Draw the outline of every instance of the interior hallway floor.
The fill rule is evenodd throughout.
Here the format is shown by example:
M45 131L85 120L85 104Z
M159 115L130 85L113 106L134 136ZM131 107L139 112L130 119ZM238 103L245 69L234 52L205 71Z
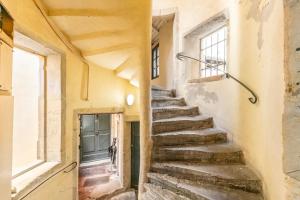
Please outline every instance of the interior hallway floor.
M118 176L116 171L112 169L111 171L112 167L110 163L105 163L107 164L102 164L94 165L90 166L80 167L79 178L79 199L82 200L94 200L99 198L105 195L117 190L121 188L121 184Z

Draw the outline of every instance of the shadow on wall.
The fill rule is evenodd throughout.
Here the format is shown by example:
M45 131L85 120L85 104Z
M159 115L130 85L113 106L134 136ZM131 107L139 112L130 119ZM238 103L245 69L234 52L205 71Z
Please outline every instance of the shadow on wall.
M216 103L218 102L218 97L216 93L214 92L207 91L205 87L205 84L188 84L185 86L185 90L184 90L186 94L183 96L185 96L191 101L188 103L192 104L196 104L200 101L202 101L208 104L211 103L215 104Z

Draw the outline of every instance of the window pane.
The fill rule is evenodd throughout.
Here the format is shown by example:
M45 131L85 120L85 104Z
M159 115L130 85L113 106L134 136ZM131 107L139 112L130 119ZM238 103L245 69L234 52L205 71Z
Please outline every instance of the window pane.
M205 52L205 59L206 59L210 60L212 55L211 56L212 50L212 48L210 47L206 49Z
M212 48L212 60L217 61L218 55L217 57L218 52L217 45L214 45Z
M225 35L224 28L223 28L219 30L218 33L218 41L222 41L226 38L224 37Z
M38 145L40 130L42 124L41 117L43 114L39 106L42 102L43 98L41 95L42 83L41 84L42 77L40 77L41 71L39 57L35 55L18 49L14 49L13 58L13 86L12 91L14 98L14 109L13 132L13 173L17 172L21 169L29 167L38 160Z
M211 46L211 36L207 37L205 40L205 44L206 48L210 46Z
M224 60L225 58L225 41L224 41L218 44L218 59L220 60Z
M212 35L212 45L216 44L218 41L218 32L214 33Z

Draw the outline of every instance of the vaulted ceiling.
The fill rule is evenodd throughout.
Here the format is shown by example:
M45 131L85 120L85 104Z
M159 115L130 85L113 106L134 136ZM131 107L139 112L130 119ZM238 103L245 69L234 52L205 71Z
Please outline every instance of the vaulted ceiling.
M86 60L104 68L108 68L115 71L117 75L128 80L136 83L137 79L137 69L139 62L139 51L141 41L141 37L145 30L141 29L144 22L140 17L145 8L141 5L140 1L124 0L42 0L47 14L59 28L73 45L78 48L82 55Z

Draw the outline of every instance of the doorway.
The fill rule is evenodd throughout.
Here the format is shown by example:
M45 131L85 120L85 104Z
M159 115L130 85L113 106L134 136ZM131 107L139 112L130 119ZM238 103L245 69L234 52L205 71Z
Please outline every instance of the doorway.
M110 145L111 141L111 114L94 114L92 115L82 115L80 118L80 138L81 142L80 147L80 163L94 162L97 161L104 160L109 158L109 154L108 149Z
M132 122L131 125L131 187L137 190L138 189L139 179L139 175L140 157L140 123L138 122Z
M119 141L121 128L120 127L121 123L120 120L121 114L106 113L96 114L91 113L85 114L84 113L79 115L80 127L80 134L79 157L80 162L79 173L79 200L97 199L103 195L121 187L121 184L119 174L119 157L117 152L119 152ZM109 151L110 147L114 142L115 156L114 162L111 161L111 151Z

